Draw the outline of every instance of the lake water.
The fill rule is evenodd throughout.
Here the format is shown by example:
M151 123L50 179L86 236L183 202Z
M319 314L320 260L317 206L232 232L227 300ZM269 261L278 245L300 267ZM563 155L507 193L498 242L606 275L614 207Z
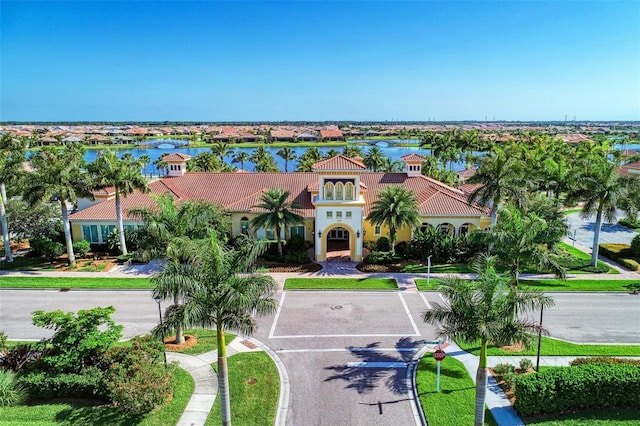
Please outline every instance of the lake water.
M394 161L400 160L402 156L415 153L425 156L431 155L431 150L420 148L418 140L401 140L379 141L361 140L355 142L372 144L376 145L358 145L364 156L369 149L376 146ZM159 174L152 162L167 154L177 152L183 153L194 157L200 153L210 151L210 148L175 147L171 149L161 148L131 149L117 151L120 156L127 151L137 158L145 154L151 158L151 163L146 166L145 174ZM266 144L266 148L272 155L282 172L285 167L285 161L276 154L282 148L271 147ZM98 154L99 150L86 150L85 159L89 162L93 162ZM326 147L318 146L320 152L323 156L331 149L341 152L343 147ZM166 139L154 141L162 144L184 143L184 141ZM624 149L640 151L640 144L625 144ZM299 158L308 147L291 147ZM234 152L243 151L251 155L256 148L233 148ZM453 163L453 170L463 170L465 166L464 162ZM288 171L295 171L298 161L289 161ZM224 157L226 162L239 168L240 164L231 162L233 154ZM254 171L254 164L247 161L244 165L245 170ZM394 146L394 143L414 144L417 146ZM622 149L617 144L616 149Z

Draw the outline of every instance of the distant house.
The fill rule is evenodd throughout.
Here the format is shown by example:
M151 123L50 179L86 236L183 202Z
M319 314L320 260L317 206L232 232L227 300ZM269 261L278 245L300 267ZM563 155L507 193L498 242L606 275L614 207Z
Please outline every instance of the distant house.
M295 137L295 133L294 132L290 130L280 129L273 129L275 130L271 130L271 138L273 142L293 142Z
M344 136L342 132L340 130L336 129L321 129L320 132L321 138L325 141L342 141L344 140Z
M317 135L308 131L304 131L306 132L299 133L296 137L297 140L307 142L311 141L315 141L319 138L318 137Z
M280 188L290 193L289 201L294 201L299 205L298 214L304 217L305 222L282 231L282 237L287 238L299 234L313 245L315 260L326 260L327 253L338 250L348 250L353 261L362 260L364 241L375 242L381 237L389 237L387 227L374 225L365 220L380 190L390 185L400 185L412 191L418 200L418 209L421 221L419 228L434 228L450 234L464 233L489 226L490 218L486 209L474 203L469 203L463 192L421 174L421 167L424 157L414 154L403 157L405 171L401 173L368 172L362 162L339 155L314 164L313 172L295 173L220 173L186 172L187 155L174 153L161 158L170 165L169 177L150 182L151 194L146 194L136 191L122 200L126 228L139 226L140 222L128 215L127 211L134 207L154 207L151 195L170 194L177 204L186 200L203 200L221 205L231 213L233 236L243 233L252 233L259 239L275 239L274 229L254 229L250 227L251 220L264 211L255 206L265 191L271 188ZM74 240L86 239L93 243L105 243L110 230L116 226L115 194L109 194L106 188L99 194L103 201L70 215ZM415 229L407 227L399 230L398 241L410 241Z

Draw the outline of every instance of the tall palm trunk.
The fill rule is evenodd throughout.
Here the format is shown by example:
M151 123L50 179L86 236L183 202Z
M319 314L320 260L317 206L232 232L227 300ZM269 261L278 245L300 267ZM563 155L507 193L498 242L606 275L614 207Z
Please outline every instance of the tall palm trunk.
M183 331L182 323L180 323L176 326L176 330L175 343L177 344L181 344L185 342ZM180 303L180 299L178 297L174 297L174 305L179 307Z
M73 243L72 239L70 226L69 221L69 215L66 200L62 199L60 200L61 206L62 217L63 223L63 227L65 238L68 258L69 264L72 268L76 266L76 262L75 255L73 249Z
M394 228L391 228L390 231L390 244L391 252L392 256L395 255L395 246L396 232Z
M595 228L594 233L594 237L592 251L591 265L596 267L597 263L599 250L599 241L602 222L603 210L602 203L601 201L597 211Z
M6 187L3 181L0 185L0 215L2 227L2 234L5 253L6 261L11 263L13 260L10 244L9 232L5 204L7 200L6 191Z
M230 399L228 377L228 372L225 337L223 328L218 323L217 328L218 358L218 390L220 397L221 408L222 426L231 426L230 409Z
M487 347L487 341L483 339L481 343L481 349L479 359L479 364L476 376L476 391L475 414L475 419L474 426L483 426L484 424L485 403L486 399L487 379L487 357L486 353Z
M276 232L277 243L278 253L279 258L282 258L283 256L283 252L281 236L281 230L277 225L275 230Z
M127 255L127 250L126 243L124 231L122 210L120 194L118 189L116 188L115 200L117 217L117 222L119 237L120 247L120 251L122 255Z

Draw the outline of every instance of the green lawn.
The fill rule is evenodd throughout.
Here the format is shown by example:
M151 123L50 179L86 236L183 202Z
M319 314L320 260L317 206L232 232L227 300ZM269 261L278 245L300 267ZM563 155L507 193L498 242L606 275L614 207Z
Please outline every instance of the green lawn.
M529 287L533 289L547 292L560 291L564 292L575 291L629 291L623 286L633 283L640 282L640 276L638 280L589 280L571 279L563 281L558 279L534 280L520 280L520 285ZM431 278L428 287L426 279L415 279L417 288L422 291L433 291L439 280Z
M193 392L195 386L192 377L184 370L177 368L174 372L173 382L174 386L174 396L172 400L159 410L144 416L133 415L116 410L113 406L103 405L98 406L83 402L64 402L45 404L22 405L14 407L0 407L0 425L7 426L21 426L27 424L31 426L60 425L82 425L127 426L131 425L158 426L176 424L183 412Z
M192 355L197 355L218 349L216 333L216 330L200 329L188 329L183 333L196 336L199 342L195 346L179 351L181 353ZM227 346L236 337L233 333L225 333L225 339Z
M284 290L321 289L363 290L394 290L398 288L395 279L373 278L286 278Z
M252 426L272 426L275 420L279 395L279 375L276 367L272 360L266 352L245 352L236 354L228 358L229 383L231 406L231 416L232 424L239 426L243 425ZM217 397L205 425L219 425L221 420L220 401Z
M441 364L441 372L440 393L436 393L436 361L430 356L425 356L420 361L416 375L416 384L422 408L430 426L472 425L474 421L475 393L475 385L462 363L452 357L447 357ZM496 425L489 411L485 409L485 425Z
M577 344L546 337L542 337L541 350L541 356L640 356L640 345L631 346L629 345L593 345ZM520 352L506 351L494 346L489 345L487 355L509 355L513 356L526 355L537 355L537 338L536 336L531 347ZM475 355L479 355L480 349L478 344L474 344L468 345L460 344L460 347L464 350Z
M570 254L576 258L582 260L587 264L589 264L591 260L591 255L580 250L567 243L560 242L560 246ZM616 269L612 268L602 261L598 260L597 262L598 266L606 266L609 270L609 274L617 274L621 273ZM587 271L573 270L568 271L574 273L591 273Z
M65 289L69 288L86 289L152 289L153 287L150 282L149 278L107 278L73 277L69 278L65 277L44 277L40 276L34 277L21 277L5 276L0 278L0 288L46 288Z

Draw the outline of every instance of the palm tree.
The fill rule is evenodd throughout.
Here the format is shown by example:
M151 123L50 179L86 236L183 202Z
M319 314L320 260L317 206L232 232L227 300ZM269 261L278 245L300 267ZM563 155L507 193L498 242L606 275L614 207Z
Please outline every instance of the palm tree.
M249 154L244 151L238 151L233 155L232 162L235 163L240 163L242 171L243 169L244 171L244 163L249 161L251 159L250 158Z
M253 163L255 164L256 171L261 172L275 172L279 171L277 164L271 153L263 146L260 146L258 149L254 150L249 159Z
M225 332L228 328L244 335L251 335L257 327L254 317L274 313L278 304L272 297L277 287L276 282L269 275L260 275L252 273L252 266L265 246L247 237L239 249L232 249L224 245L214 231L207 239L194 242L195 254L192 263L195 267L188 271L189 278L193 280L195 291L186 294L186 300L183 310L186 324L205 327L215 327L218 346L218 392L221 404L221 417L223 425L231 425L230 402Z
M219 158L215 156L215 154L211 152L201 152L195 156L192 160L187 163L187 170L195 172L216 172L222 170L224 163L220 162Z
M497 224L487 233L483 235L490 242L492 254L507 264L514 286L519 286L519 274L524 267L534 265L541 270L550 270L559 277L564 279L566 270L554 259L553 252L547 248L555 246L566 233L566 225L562 216L560 225L549 223L535 212L521 212L511 204L500 210ZM558 228L560 232L550 232L554 227Z
M292 148L284 147L277 152L277 155L281 157L285 162L285 173L289 172L288 171L288 162L290 161L294 161L297 157L297 156Z
M481 160L481 165L473 176L466 182L470 184L478 183L482 185L471 192L468 198L470 203L476 201L485 206L491 206L492 210L491 217L493 227L497 221L497 213L501 206L502 201L509 196L515 202L523 197L523 188L514 183L517 178L518 173L515 161L510 153L506 150L500 147L494 147L495 148Z
M56 201L60 203L68 258L71 267L75 267L76 263L71 234L68 205L76 206L78 198L94 199L91 191L93 187L90 177L85 171L84 148L80 143L72 143L59 150L52 147L46 147L36 155L29 160L34 170L24 194L24 199L33 205L41 201Z
M185 325L189 323L185 315L184 306L190 296L194 294L198 289L199 284L195 278L195 269L194 259L196 254L193 248L192 240L186 237L173 238L167 248L167 260L164 264L161 272L151 277L151 282L154 286L153 297L162 299L173 298L173 304L166 310L160 332L161 335L170 334L175 331L175 344L182 344L185 340L183 332Z
M228 142L219 141L215 142L211 148L212 153L219 157L221 163L224 164L224 156L232 156L234 153L233 149L230 148Z
M142 174L142 169L145 164L143 161L137 160L132 156L128 156L118 159L116 151L108 149L99 154L95 161L89 165L88 169L94 180L94 184L97 189L109 187L114 187L115 191L115 202L121 254L126 255L127 251L124 229L121 197L126 197L136 190L146 194L150 191L149 184Z
M347 157L352 158L358 157L362 157L362 150L357 146L352 145L348 145L343 148L342 154Z
M172 239L180 237L188 237L194 239L205 238L213 229L222 234L227 234L230 229L229 213L220 206L202 201L187 201L175 206L172 195L152 196L157 206L153 208L135 208L127 211L130 216L144 222L140 230L141 240L139 244L141 252L144 257L152 258L165 257L167 253L167 248Z
M401 186L390 185L384 188L377 195L377 199L373 204L370 212L366 219L375 225L385 225L389 228L389 232L391 247L391 253L395 255L395 244L397 233L402 227L420 225L420 218L418 212L418 204L415 195L409 190Z
M578 187L567 196L567 203L572 205L575 200L580 200L584 201L581 216L584 220L596 215L596 221L592 249L591 265L596 266L598 257L600 233L603 219L610 223L616 220L616 209L629 205L626 201L629 196L630 181L628 176L619 175L620 160L614 157L610 160L606 149L602 150L597 148L578 159L579 168L576 180Z
M363 162L366 167L374 172L378 172L379 170L383 169L385 162L386 155L384 153L380 148L376 147L371 147L367 152L364 158Z
M329 149L325 154L325 158L327 159L332 158L340 154L337 150L332 148L333 149Z
M8 201L6 187L6 183L11 182L15 182L21 174L22 168L22 163L26 160L25 153L26 143L12 137L9 133L5 133L0 139L0 216L5 254L5 259L9 262L13 261L12 253L10 245L10 236L6 211L6 205Z
M495 258L482 257L471 266L478 275L474 282L457 278L445 278L439 282L437 289L447 300L445 304L433 303L432 308L425 312L422 317L423 321L437 326L439 336L469 344L473 344L480 340L480 350L479 363L476 378L475 426L484 426L484 417L487 382L487 344L506 345L521 342L528 345L531 341L533 331L542 331L540 326L525 319L522 314L553 305L553 300L542 293L521 288L510 288L508 276L495 273Z
M261 197L261 202L252 207L265 210L266 211L252 219L251 223L254 228L266 228L275 230L279 257L283 256L281 230L293 225L305 223L303 217L291 210L299 209L298 203L292 202L285 201L289 198L290 192L275 188L266 190Z

